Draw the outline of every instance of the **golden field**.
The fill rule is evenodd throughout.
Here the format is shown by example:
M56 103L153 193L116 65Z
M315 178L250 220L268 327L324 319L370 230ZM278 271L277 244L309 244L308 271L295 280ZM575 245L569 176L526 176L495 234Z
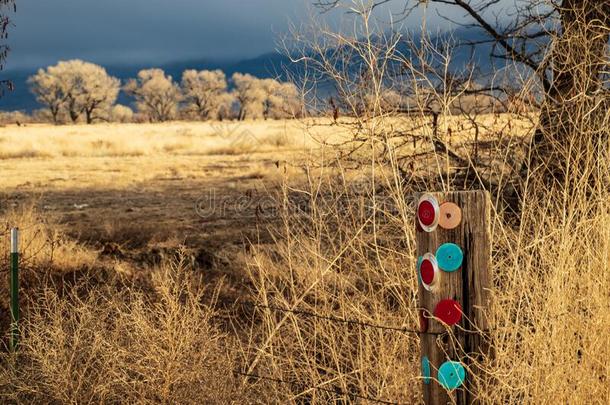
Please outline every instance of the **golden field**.
M419 337L415 335L335 323L291 313L277 313L250 304L275 305L382 325L412 328L418 322L412 193L425 187L444 188L443 181L409 184L393 165L381 160L359 165L337 158L354 138L354 127L372 128L376 122L278 121L53 126L41 125L0 127L0 266L7 276L8 227L22 228L22 340L19 354L0 353L0 399L9 403L368 403L363 397L406 404L421 403ZM496 356L483 362L484 376L477 384L482 403L608 403L610 399L610 316L608 310L610 299L610 192L600 191L591 214L583 220L584 200L537 201L526 198L517 226L499 203L492 214L494 277L491 342ZM487 165L481 173L512 173L494 168L519 154L513 151L531 132L532 123L514 116L490 116L482 118L480 159ZM473 130L454 117L443 118L440 126L445 142L466 160L472 159ZM431 162L432 171L448 177L455 171L446 155L433 153L409 169L419 173ZM381 139L405 155L433 151L425 136L415 144ZM0 296L2 331L8 332L8 295ZM397 208L387 212L375 205L381 194ZM396 129L413 122L387 121L378 124ZM267 376L287 383L242 376L237 372Z

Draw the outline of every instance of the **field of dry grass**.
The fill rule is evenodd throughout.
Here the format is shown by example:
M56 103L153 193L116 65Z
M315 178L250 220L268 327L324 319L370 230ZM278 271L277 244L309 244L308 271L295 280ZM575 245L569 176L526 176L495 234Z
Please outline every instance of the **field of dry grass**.
M419 336L269 310L258 305L292 308L376 324L410 328L418 324L412 192L441 184L404 184L394 167L350 168L335 160L339 144L350 138L346 126L292 121L262 121L239 123L191 123L0 127L0 268L7 275L8 227L19 226L22 231L22 346L18 354L0 353L0 399L13 403L366 403L349 393L396 403L421 403ZM486 371L478 389L482 403L609 403L610 253L610 193L601 190L592 200L526 199L517 225L499 206L493 213L494 305L490 312L495 356L480 365ZM480 139L489 145L480 152L489 163L505 155L512 141L528 124L509 116L490 117ZM471 134L449 117L442 128L454 128L449 146L468 156ZM0 325L4 334L8 331L8 296L1 295ZM281 383L235 374L238 370L289 382ZM441 166L447 166L446 156L434 156ZM495 143L502 129L506 139Z

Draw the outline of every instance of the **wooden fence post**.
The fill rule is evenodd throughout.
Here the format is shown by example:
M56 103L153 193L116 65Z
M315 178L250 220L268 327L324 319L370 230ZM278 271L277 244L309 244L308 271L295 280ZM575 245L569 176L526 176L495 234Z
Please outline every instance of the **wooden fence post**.
M477 368L477 361L483 355L488 355L488 345L485 335L489 328L486 310L489 306L489 293L491 284L490 198L488 192L478 191L416 194L416 204L417 246L421 332L421 344L424 404L443 404L450 403L467 404L476 403L476 388L481 372Z

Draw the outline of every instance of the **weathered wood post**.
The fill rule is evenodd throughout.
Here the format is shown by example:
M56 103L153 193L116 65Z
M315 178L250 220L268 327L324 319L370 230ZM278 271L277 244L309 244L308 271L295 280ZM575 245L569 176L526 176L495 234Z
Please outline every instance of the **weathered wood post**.
M489 330L486 311L489 306L489 293L491 284L490 198L488 192L478 191L416 194L417 255L418 259L417 268L419 280L419 300L421 311L421 347L424 403L429 404L444 404L448 403L469 404L476 402L476 383L481 371L476 368L477 359L489 353L484 333Z

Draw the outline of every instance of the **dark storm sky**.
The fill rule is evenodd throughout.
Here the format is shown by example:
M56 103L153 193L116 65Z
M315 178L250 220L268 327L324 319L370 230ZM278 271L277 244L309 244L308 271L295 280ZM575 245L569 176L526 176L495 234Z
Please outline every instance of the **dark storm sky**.
M10 33L9 44L12 49L6 69L29 68L47 65L62 59L79 58L103 64L115 64L160 63L177 60L192 59L243 59L274 50L279 36L287 31L290 22L298 24L310 21L311 9L311 0L18 0L18 11L13 18L16 25ZM419 26L420 16L415 16L407 23Z
M10 33L9 43L12 49L7 68L25 67L53 62L59 59L78 58L108 63L129 63L177 60L191 57L216 59L237 58L254 56L274 49L274 33L286 31L289 20L296 20L307 10L302 0L19 0L17 13L14 17L15 26Z

